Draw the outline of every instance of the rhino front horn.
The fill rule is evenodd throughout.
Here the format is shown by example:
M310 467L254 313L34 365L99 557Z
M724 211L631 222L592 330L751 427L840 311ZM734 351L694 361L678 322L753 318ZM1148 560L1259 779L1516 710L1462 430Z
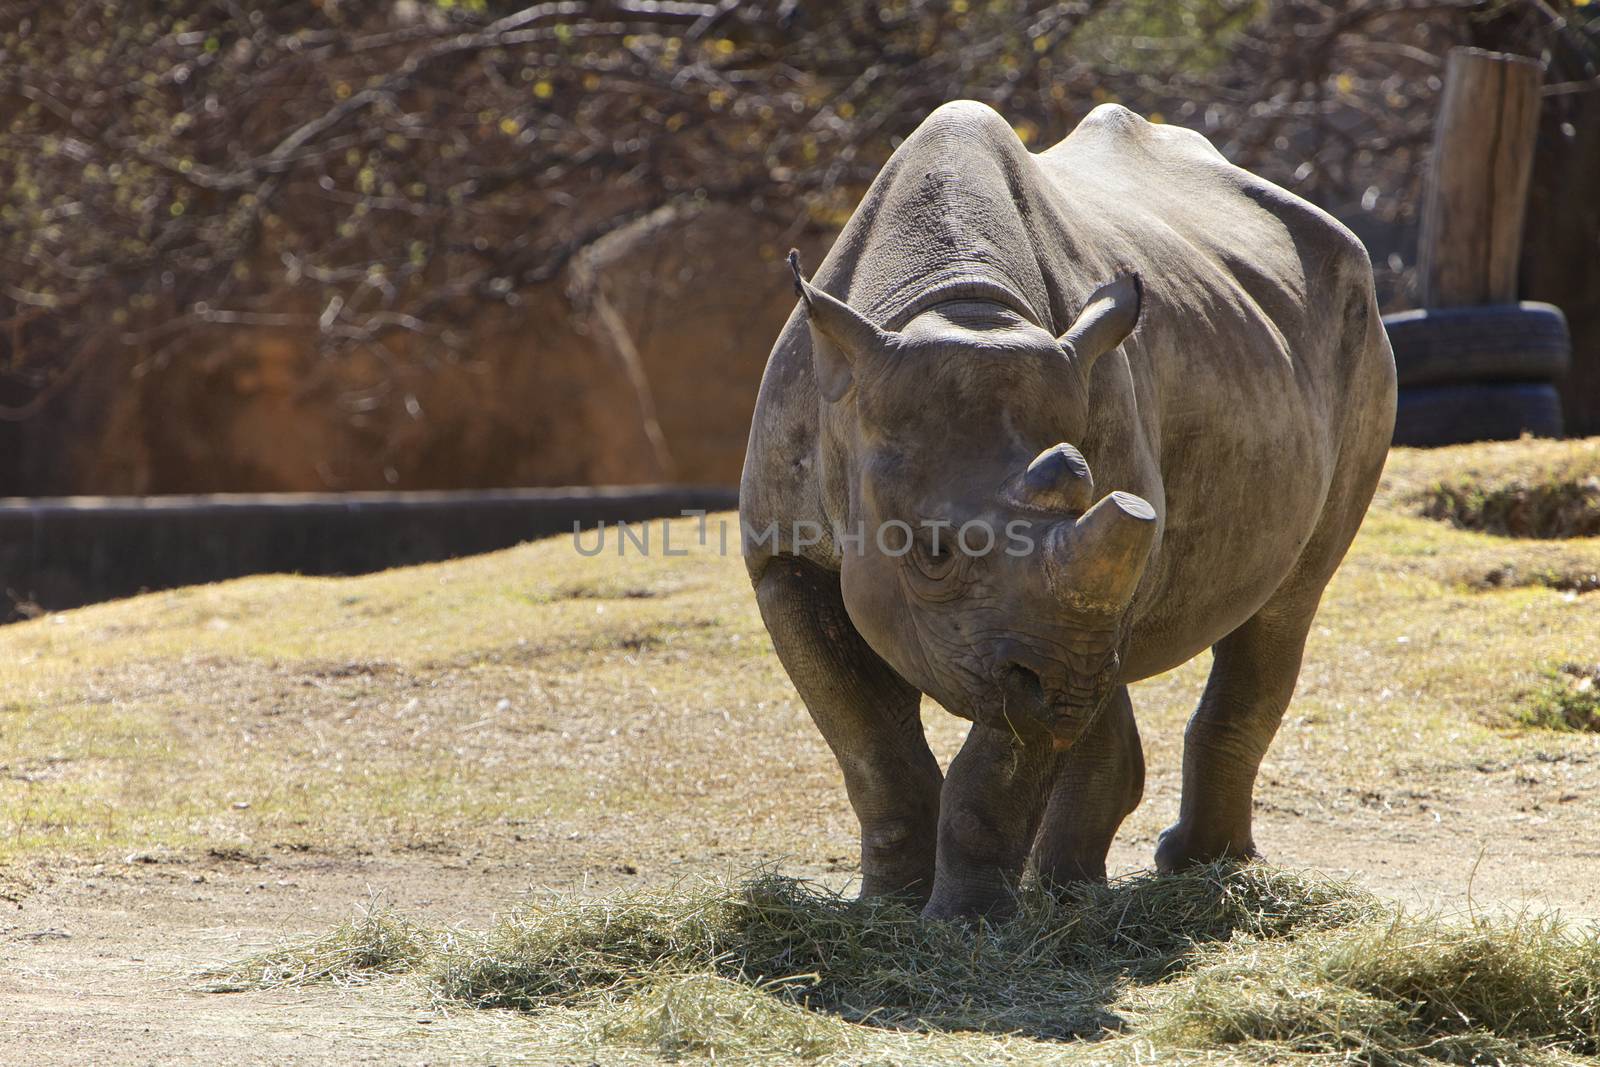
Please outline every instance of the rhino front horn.
M812 333L813 366L819 390L828 401L838 401L850 387L856 365L876 353L886 352L895 345L899 336L880 328L847 304L808 282L803 275L797 250L790 250L788 263L793 273L796 291L803 301Z
M1118 490L1104 497L1078 519L1064 541L1068 557L1059 563L1060 591L1064 598L1081 608L1099 611L1122 611L1130 601L1142 577L1157 530L1157 514L1149 502L1136 495Z

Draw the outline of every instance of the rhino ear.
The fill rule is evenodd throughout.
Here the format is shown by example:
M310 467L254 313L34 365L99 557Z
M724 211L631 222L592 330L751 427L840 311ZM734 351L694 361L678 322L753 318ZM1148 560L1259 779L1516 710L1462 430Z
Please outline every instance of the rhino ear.
M1058 340L1068 357L1086 376L1099 356L1118 346L1134 330L1139 317L1142 301L1142 281L1137 273L1126 273L1118 276L1092 293L1076 320Z
M788 262L794 275L796 292L804 304L812 335L812 354L814 373L819 390L827 401L836 402L844 396L852 384L857 369L865 359L892 349L898 341L898 335L878 327L848 305L806 281L802 275L798 251L790 250Z

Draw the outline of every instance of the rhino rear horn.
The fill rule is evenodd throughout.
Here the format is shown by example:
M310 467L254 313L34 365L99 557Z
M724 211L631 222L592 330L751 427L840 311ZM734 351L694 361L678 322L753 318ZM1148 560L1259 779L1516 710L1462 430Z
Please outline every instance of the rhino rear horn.
M1079 450L1070 444L1062 443L1045 450L1034 459L1013 486L1009 494L1014 503L1047 511L1080 514L1088 509L1094 500L1094 483L1089 465Z
M1086 375L1100 356L1121 344L1135 328L1141 311L1143 291L1142 282L1137 273L1127 273L1118 276L1092 293L1076 319L1058 341L1070 360Z
M802 274L798 251L790 250L788 262L794 276L797 295L802 299L812 334L812 354L815 376L819 390L827 401L834 402L843 397L852 383L856 367L866 358L893 348L898 339L897 335L880 328L842 301L809 283Z
M1104 611L1121 611L1131 600L1142 577L1157 530L1157 515L1150 503L1137 495L1116 490L1104 497L1078 519L1065 541L1070 556L1061 566L1062 594L1082 607Z

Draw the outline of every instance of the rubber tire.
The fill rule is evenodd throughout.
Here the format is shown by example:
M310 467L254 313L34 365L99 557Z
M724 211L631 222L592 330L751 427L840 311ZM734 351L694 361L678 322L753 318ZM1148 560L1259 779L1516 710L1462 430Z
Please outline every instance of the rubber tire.
M1542 437L1560 438L1564 431L1559 394L1550 383L1501 383L1410 388L1400 389L1393 445L1423 447L1495 440L1513 440L1526 433Z
M1399 387L1459 384L1495 381L1548 381L1562 376L1570 365L1570 341L1564 314L1553 305L1529 301L1516 304L1406 311L1382 317L1396 360Z

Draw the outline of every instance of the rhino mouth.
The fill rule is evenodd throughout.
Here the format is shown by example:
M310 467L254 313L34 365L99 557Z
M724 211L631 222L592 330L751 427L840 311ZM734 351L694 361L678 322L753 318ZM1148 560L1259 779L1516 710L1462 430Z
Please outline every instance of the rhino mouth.
M997 672L997 686L1001 718L1013 728L1024 732L1048 734L1057 747L1066 747L1077 741L1095 721L1110 694L1117 667L1116 658L1113 654L1099 669L1090 674L1069 671L1055 684L1048 684L1038 671L1028 665L1010 662Z
M939 631L921 633L924 676L934 683L928 691L941 705L960 718L1014 734L1033 742L1050 742L1058 749L1070 746L1093 725L1114 688L1120 669L1115 627L1074 627L1071 632L1052 635L1030 634L1011 629L987 632L983 641L938 641Z

